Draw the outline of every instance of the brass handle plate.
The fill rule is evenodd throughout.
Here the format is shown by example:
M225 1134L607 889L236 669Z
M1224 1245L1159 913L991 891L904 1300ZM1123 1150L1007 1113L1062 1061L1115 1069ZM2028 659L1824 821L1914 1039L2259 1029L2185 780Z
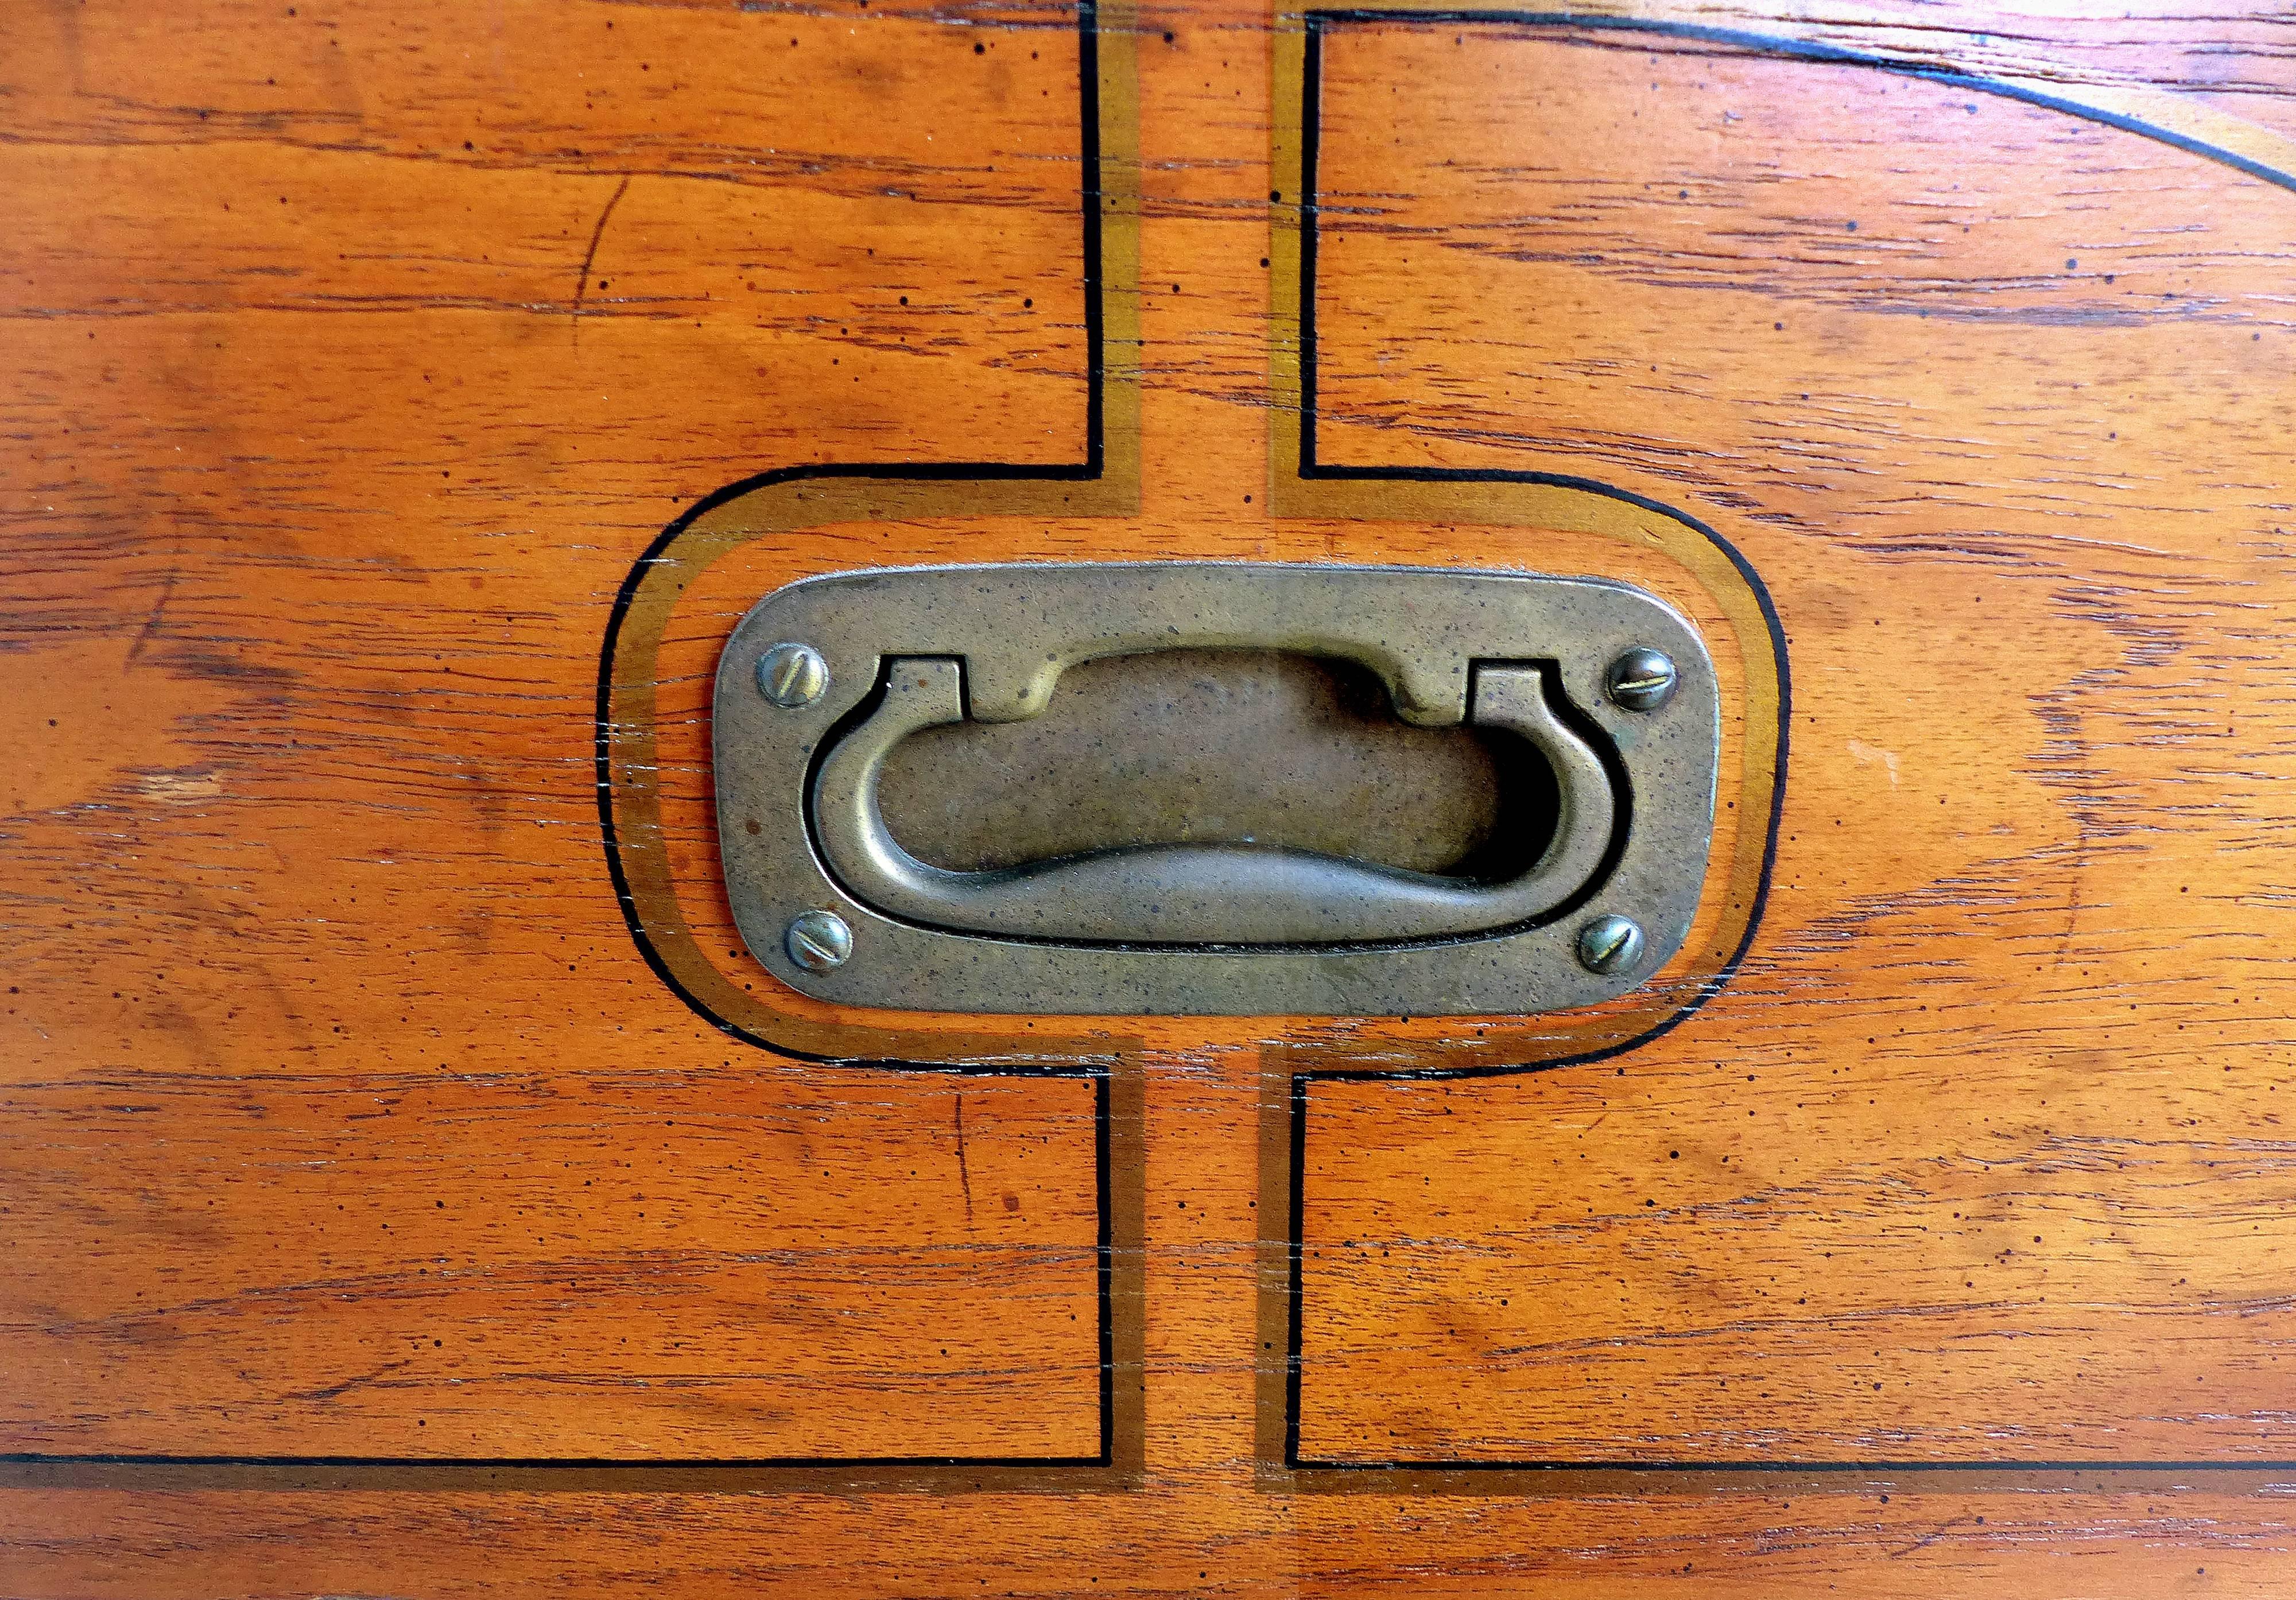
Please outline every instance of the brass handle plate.
M1589 1004L1635 988L1682 944L1705 875L1719 757L1719 695L1711 661L1692 625L1653 595L1605 580L1422 569L1168 562L888 569L802 579L758 603L734 630L718 672L713 727L721 851L735 922L750 950L782 980L817 997L883 1009L1090 1014L1443 1014L1526 1013ZM1144 843L992 871L954 872L914 859L894 838L878 808L877 778L891 749L910 733L956 721L1014 721L1041 713L1065 668L1103 656L1212 647L1276 649L1346 659L1375 673L1404 721L1496 729L1525 739L1552 769L1562 805L1551 842L1517 877L1492 885L1252 843ZM1646 682L1649 661L1664 663L1663 693Z

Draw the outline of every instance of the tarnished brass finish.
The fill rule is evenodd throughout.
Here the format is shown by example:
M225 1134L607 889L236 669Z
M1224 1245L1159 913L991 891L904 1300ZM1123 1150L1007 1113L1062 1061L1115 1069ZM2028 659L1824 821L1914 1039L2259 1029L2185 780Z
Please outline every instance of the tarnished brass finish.
M1045 714L1016 723L964 722L914 733L890 750L879 784L880 806L894 839L916 859L953 871L988 871L1132 843L1256 842L1377 862L1396 868L1492 882L1512 875L1545 849L1556 820L1553 775L1523 741L1473 726L1428 729L1398 721L1378 679L1344 661L1285 652L1234 650L1165 652L1085 662L1065 672Z
M887 753L910 734L964 720L964 674L955 660L891 660L874 710L831 748L814 781L809 817L816 843L835 879L865 904L922 927L1070 943L1159 947L1365 945L1484 933L1541 919L1589 883L1609 853L1621 817L1602 757L1548 705L1541 668L1516 664L1478 668L1469 712L1476 725L1516 734L1533 745L1557 776L1561 802L1549 841L1517 874L1497 885L1398 868L1373 861L1248 841L1138 842L990 871L955 872L919 861L902 849L883 822L876 790Z
M751 609L721 660L714 720L721 848L734 918L752 952L793 988L848 1004L897 1008L935 1001L980 1012L1178 1014L1521 1013L1587 1004L1627 991L1681 945L1704 876L1719 760L1719 699L1711 661L1691 625L1657 599L1614 582L1415 569L1168 562L905 569L833 575L793 584ZM1210 649L1277 651L1354 662L1375 677L1400 718L1425 728L1475 726L1524 741L1552 776L1553 817L1537 848L1518 850L1505 876L1432 873L1393 865L1375 848L1341 854L1247 839L1117 838L1088 851L956 871L906 850L882 813L880 785L890 756L910 736L954 724L1023 722L1041 715L1067 669L1096 659ZM1655 713L1624 710L1606 691L1611 663L1636 648L1664 652L1677 666L1681 692ZM1643 958L1588 969L1559 919L1587 907L1632 917L1648 932ZM831 686L816 702L783 708L755 692L759 658L796 640L820 655ZM832 909L852 929L852 958L834 966L792 961L784 934L792 915ZM1093 768L1062 781L1086 784L1122 767L1092 751Z

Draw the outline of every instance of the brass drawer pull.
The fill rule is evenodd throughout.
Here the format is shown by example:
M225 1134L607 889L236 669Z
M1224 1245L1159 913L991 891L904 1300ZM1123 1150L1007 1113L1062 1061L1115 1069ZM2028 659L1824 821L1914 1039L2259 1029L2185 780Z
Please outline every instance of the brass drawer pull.
M1305 1014L1521 1013L1588 1004L1633 989L1678 948L1698 901L1710 840L1719 749L1719 693L1710 658L1691 624L1651 595L1604 580L1421 569L1167 562L893 569L829 575L792 584L753 606L729 640L718 672L713 732L721 851L734 916L750 951L782 980L820 997L869 1006L993 1013ZM1402 721L1519 738L1552 775L1554 829L1495 882L1243 840L1119 839L1091 851L966 871L932 865L902 847L880 805L887 759L907 737L951 724L1018 722L1043 714L1067 668L1105 657L1199 650L1275 651L1353 662L1374 676Z
M914 732L965 720L962 664L954 659L893 659L877 709L832 745L813 780L811 816L816 841L829 870L858 902L924 927L1063 941L1163 946L1366 944L1472 934L1536 920L1586 886L1610 849L1617 808L1601 756L1547 705L1537 666L1479 666L1472 674L1471 723L1521 734L1549 761L1561 791L1561 817L1550 845L1525 873L1495 886L1307 851L1250 843L1141 844L992 871L951 872L917 860L898 845L879 809L876 780L893 745Z

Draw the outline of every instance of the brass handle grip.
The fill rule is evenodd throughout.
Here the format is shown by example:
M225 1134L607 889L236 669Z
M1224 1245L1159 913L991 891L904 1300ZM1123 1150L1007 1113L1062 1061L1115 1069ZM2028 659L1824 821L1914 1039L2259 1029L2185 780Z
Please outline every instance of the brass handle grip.
M882 700L831 747L814 774L808 807L814 841L830 873L857 901L914 924L964 932L1075 943L1152 947L1363 945L1478 935L1537 922L1586 888L1610 852L1620 810L1602 757L1547 704L1540 669L1526 665L1480 665L1473 669L1469 722L1524 737L1550 764L1559 789L1560 814L1550 844L1527 870L1507 882L1486 885L1294 849L1227 843L1143 844L983 872L952 872L915 859L895 841L880 811L877 789L886 758L898 741L922 729L964 720L963 668L955 659L889 660Z

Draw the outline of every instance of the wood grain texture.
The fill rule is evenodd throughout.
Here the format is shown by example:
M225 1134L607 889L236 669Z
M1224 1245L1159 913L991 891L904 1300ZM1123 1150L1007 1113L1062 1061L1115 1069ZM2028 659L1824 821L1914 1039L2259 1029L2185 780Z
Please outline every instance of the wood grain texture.
M752 1459L761 1457L1095 1456L1101 1443L1093 1085L1078 1079L759 1074L723 1063L693 1068L519 1071L154 1073L22 1087L4 1097L6 1114L48 1135L7 1177L16 1214L46 1218L38 1251L12 1250L6 1429L14 1448L81 1454ZM85 1169L108 1150L108 1181L90 1186Z
M2189 1496L2064 1490L2013 1496L1867 1489L1862 1492L1400 1504L1351 1496L1299 1502L1240 1498L1216 1522L1177 1514L1162 1498L941 1497L769 1499L670 1495L521 1496L24 1493L0 1503L7 1530L38 1555L11 1575L27 1600L127 1600L157 1593L266 1596L389 1592L455 1596L545 1591L588 1596L646 1586L701 1597L979 1591L1087 1596L1109 1588L1155 1594L1474 1596L1503 1586L1574 1600L1625 1596L1852 1594L1889 1600L2007 1588L2059 1596L2273 1594L2284 1568L2285 1518L2261 1513L2244 1523ZM209 1581L186 1581L182 1567L191 1551L216 1563Z
M1101 1432L1095 1079L973 1074L958 1043L912 1072L776 1057L708 1027L641 958L604 872L593 751L600 646L617 587L670 518L756 472L821 462L1068 464L1089 448L1079 52L1071 12L1021 6L406 5L20 6L0 16L0 718L19 756L0 784L0 1450L70 1453L758 1459L1094 1455ZM1496 1079L1317 1079L1302 1132L1300 1457L1341 1461L2296 1459L2284 1399L2287 883L2290 193L2152 139L1908 77L1548 29L1365 25L1325 40L1316 349L1324 460L1591 477L1697 515L1748 553L1791 636L1795 746L1770 903L1750 964L1687 1024L1617 1061ZM1031 1481L651 1481L651 1493L453 1476L300 1488L218 1463L101 1487L0 1487L0 1590L29 1597L520 1593L1763 1596L2284 1594L2296 1567L2282 1470L1389 1475L1291 1470L1265 1434L1286 1262L1267 1207L1268 1109L1335 1049L1393 1068L1526 1060L1548 1024L1380 1020L1320 1030L1160 1023L1048 1038L1140 1088L1114 1143L1144 1195L1115 1385L1136 1408L1136 1472ZM802 572L886 561L1175 554L1599 569L1677 597L1746 681L1730 618L1679 562L1563 527L1268 515L1285 228L1269 152L1297 20L1198 0L1108 21L1138 65L1138 264L1104 285L1142 339L1103 352L1138 410L1138 515L889 521L756 538L681 599L655 687L680 911L720 936L698 716L715 644L748 600ZM2170 6L2117 20L1890 4L1809 19L1738 6L1698 21L2002 75L2025 86L2296 132L2285 19ZM726 982L768 982L718 942Z
M1073 448L1081 377L1073 30L1000 29L994 57L951 29L603 6L467 19L213 7L178 49L153 16L12 12L10 315L0 322L5 399L6 729L14 749L6 825L7 1449L173 1455L690 1457L1095 1455L1100 1430L1093 1089L1085 1081L787 1075L703 1028L644 967L603 874L588 743L601 611L634 551L676 507L772 456L961 452L984 406L1055 420L1013 450ZM939 110L879 119L865 94L923 81Z
M1764 571L1793 640L1797 693L1784 841L1760 938L1728 1006L1626 1063L1504 1085L1316 1086L1310 1097L1304 1455L1382 1459L2287 1460L2296 1448L2283 1393L2287 1191L2284 795L2296 727L2275 684L2291 669L2287 439L2292 195L2156 141L1957 86L1624 34L1445 26L1337 28L1325 43L1319 374L1327 459L1452 464L1492 460L1597 477L1695 507ZM1454 92L1404 109L1398 90L1440 71ZM2079 177L2037 193L2036 168Z

